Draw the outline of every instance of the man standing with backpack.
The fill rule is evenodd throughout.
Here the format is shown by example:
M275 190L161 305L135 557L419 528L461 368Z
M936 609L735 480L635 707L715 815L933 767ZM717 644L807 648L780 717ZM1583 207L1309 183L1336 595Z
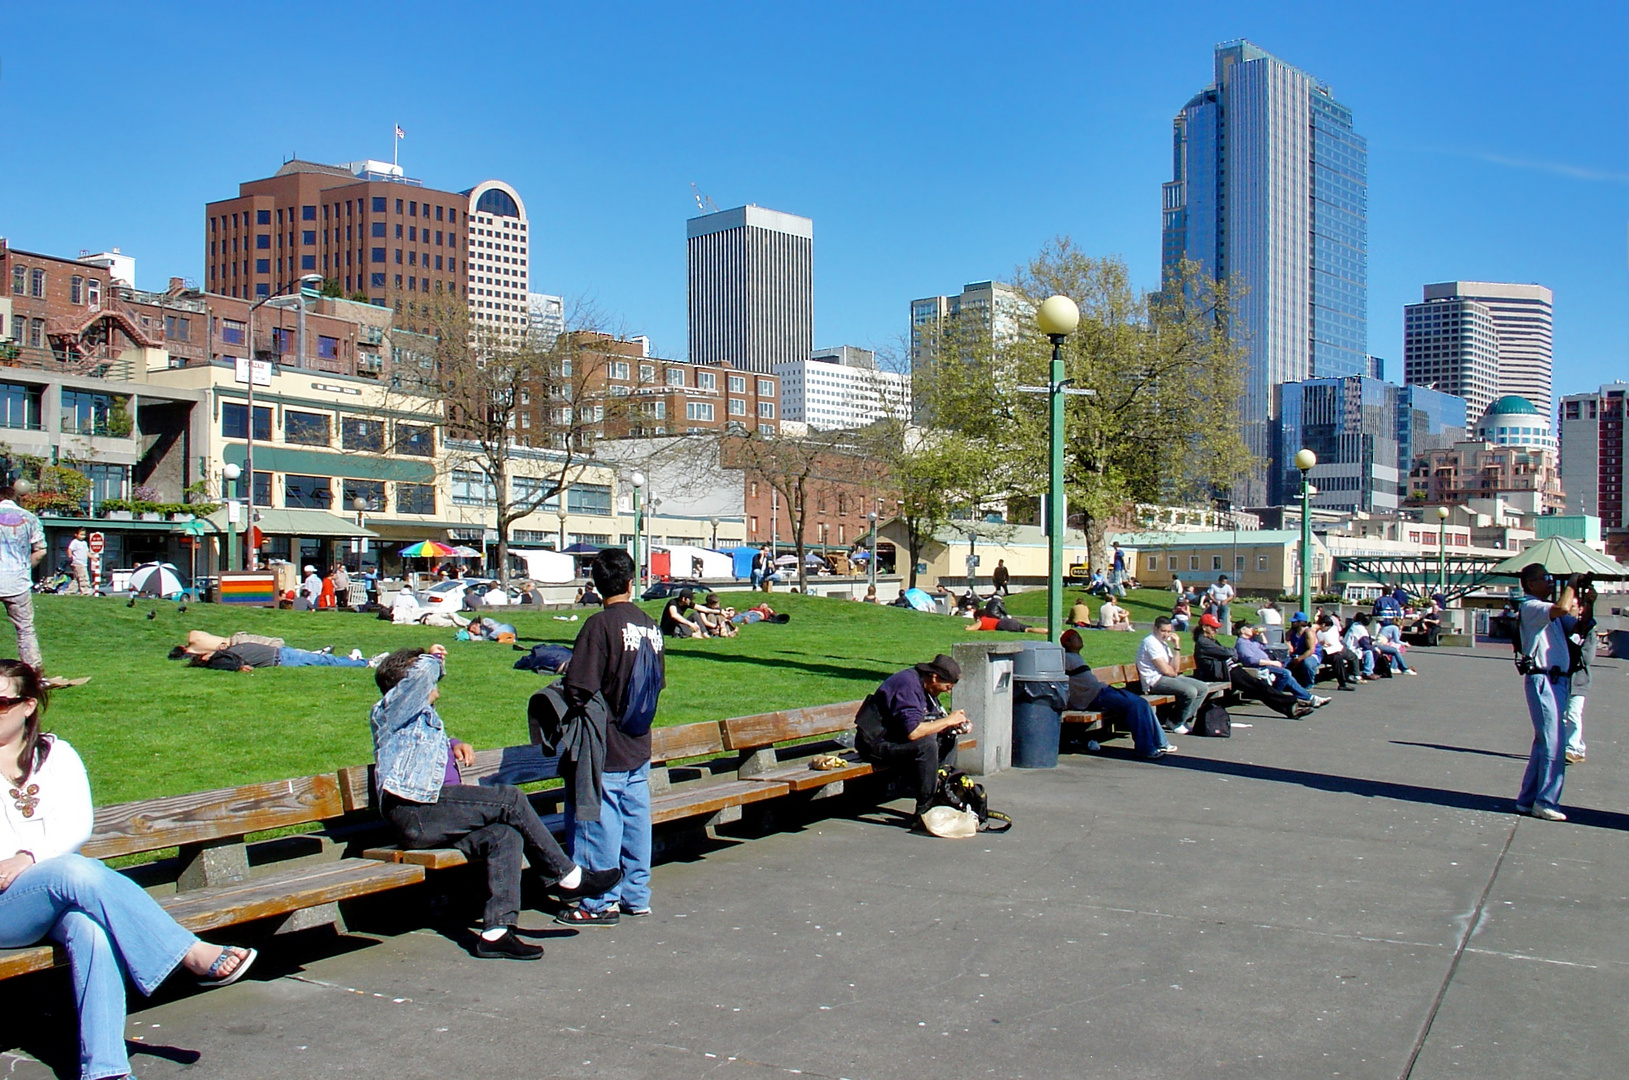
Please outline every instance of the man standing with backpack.
M653 620L632 601L633 560L621 548L601 551L590 565L590 576L605 606L586 621L575 642L571 662L561 686L569 707L584 710L597 695L602 699L608 717L599 807L580 806L568 796L566 825L574 859L589 867L622 869L621 882L601 896L584 897L578 907L565 909L556 920L565 925L615 925L623 913L635 918L650 914L651 818L649 778L651 750L650 730L665 679L661 632Z

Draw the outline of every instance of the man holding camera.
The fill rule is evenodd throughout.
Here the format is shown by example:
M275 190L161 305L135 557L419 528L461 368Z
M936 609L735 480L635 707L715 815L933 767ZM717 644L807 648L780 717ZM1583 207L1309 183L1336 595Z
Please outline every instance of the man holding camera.
M1550 821L1566 821L1566 816L1559 808L1566 768L1562 722L1570 692L1570 656L1562 618L1570 614L1575 596L1570 580L1564 583L1559 597L1554 596L1556 582L1539 562L1523 567L1521 580L1525 595L1520 606L1517 668L1524 678L1526 699L1535 734L1530 756L1516 804L1517 812Z

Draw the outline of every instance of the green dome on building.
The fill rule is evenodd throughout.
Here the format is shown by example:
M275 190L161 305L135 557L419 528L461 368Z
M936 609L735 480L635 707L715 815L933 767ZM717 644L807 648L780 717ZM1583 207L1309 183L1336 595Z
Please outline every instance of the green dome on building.
M1484 415L1543 415L1532 402L1524 397L1516 395L1507 395L1499 398L1490 404Z

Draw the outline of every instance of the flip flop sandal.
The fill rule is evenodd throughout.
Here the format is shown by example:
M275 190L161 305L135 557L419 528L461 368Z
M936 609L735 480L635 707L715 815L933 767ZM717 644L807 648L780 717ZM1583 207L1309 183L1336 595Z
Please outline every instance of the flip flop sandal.
M199 986L206 989L224 987L232 984L244 975L257 958L259 952L252 948L243 949L229 946L224 948L205 974L199 978ZM231 957L239 957L239 963L227 974L220 974Z

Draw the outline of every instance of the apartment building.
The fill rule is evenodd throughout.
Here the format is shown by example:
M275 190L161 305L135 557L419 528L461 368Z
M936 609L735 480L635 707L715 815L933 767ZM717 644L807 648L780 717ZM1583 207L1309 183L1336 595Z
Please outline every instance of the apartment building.
M1532 505L1536 513L1560 512L1565 506L1556 451L1544 448L1519 446L1501 446L1473 439L1425 452L1411 472L1411 490L1423 493L1426 505L1465 503L1471 499L1507 495L1514 501Z

